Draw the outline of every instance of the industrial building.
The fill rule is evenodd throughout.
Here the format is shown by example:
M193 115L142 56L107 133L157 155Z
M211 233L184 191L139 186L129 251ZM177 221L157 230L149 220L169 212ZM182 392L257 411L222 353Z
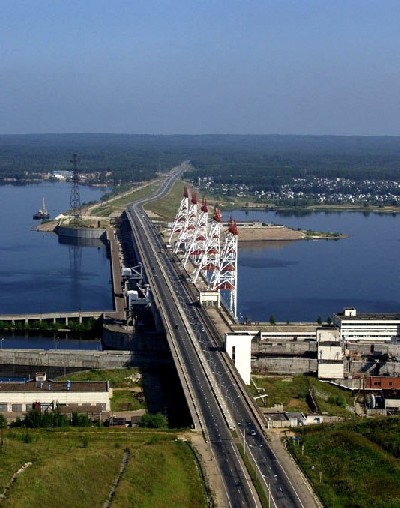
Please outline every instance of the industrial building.
M334 314L333 318L333 322L340 332L340 336L341 340L349 342L369 341L370 342L379 342L383 341L396 342L400 334L400 313L358 313L355 308L345 308L343 312Z
M400 375L400 344L398 340L400 333L400 314L366 313L358 313L355 308L345 308L343 312L335 314L332 326L326 325L320 326L316 324L264 325L251 326L241 325L237 327L236 331L227 333L225 341L226 349L242 376L245 382L249 384L249 361L252 372L263 374L317 374L319 378L339 380L345 378L349 379L360 374L394 376ZM244 339L251 336L251 341Z
M63 412L76 412L98 414L110 410L110 398L112 392L108 382L84 382L56 381L46 380L46 373L38 373L34 380L29 380L25 382L0 382L0 414L4 415L8 421L12 421L23 416L34 408L42 411L59 409Z

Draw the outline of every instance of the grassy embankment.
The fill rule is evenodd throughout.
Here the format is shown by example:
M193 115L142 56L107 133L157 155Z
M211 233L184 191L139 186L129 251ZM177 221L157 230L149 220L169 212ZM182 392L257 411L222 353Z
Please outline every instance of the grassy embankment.
M132 506L174 508L178 506L205 507L206 503L204 489L199 478L194 454L188 443L176 440L178 434L171 432L160 432L126 429L86 429L65 428L60 429L11 429L4 432L3 445L0 449L0 495L15 472L26 462L33 463L18 478L9 491L7 500L3 502L4 508L36 508L58 506L65 508L101 507L108 497L113 482L118 473L125 449L130 449L130 459L113 499L113 508L123 508Z
M125 449L130 450L130 459L113 499L113 507L122 508L132 506L149 507L167 507L184 506L203 507L207 505L205 491L199 474L194 452L189 444L178 439L175 431L152 431L142 429L65 428L60 429L29 429L19 428L3 430L2 438L3 444L0 448L0 495L17 469L27 462L32 462L12 486L4 506L14 508L52 506L61 506L66 508L102 506L118 473ZM113 411L132 410L145 406L135 399L136 388L141 390L141 381L139 368L111 370L94 370L71 374L65 377L74 381L90 381L109 380L115 391L111 402Z
M297 430L298 441L288 440L288 447L310 480L325 506L332 508L346 507L363 508L399 508L400 501L400 417L390 417L358 422L308 428Z
M157 179L139 186L112 197L94 206L90 206L90 214L93 216L104 217L108 217L116 212L121 213L128 203L153 195L159 187L161 180Z
M313 377L300 375L292 376L263 376L253 375L252 377L257 387L266 389L264 393L268 394L266 406L270 407L276 404L283 404L285 411L298 411L310 413L310 408L307 403L307 394L311 391L320 413L326 413L330 415L335 415L346 418L352 418L354 414L346 409L346 405L353 406L354 398L350 392L328 384L324 383ZM254 395L259 394L252 384L251 389ZM262 406L262 401L259 399L259 405Z
M147 203L144 207L146 211L154 214L160 218L160 220L169 221L173 220L179 207L181 201L183 197L183 190L184 186L188 184L178 178L174 183L168 194L161 198L157 200Z

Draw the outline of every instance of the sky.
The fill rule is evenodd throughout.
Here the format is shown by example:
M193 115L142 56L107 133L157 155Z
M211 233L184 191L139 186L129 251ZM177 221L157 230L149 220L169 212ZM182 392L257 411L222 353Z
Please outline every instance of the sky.
M147 134L281 134L400 135L400 0L78 0L0 0L0 134L89 132Z

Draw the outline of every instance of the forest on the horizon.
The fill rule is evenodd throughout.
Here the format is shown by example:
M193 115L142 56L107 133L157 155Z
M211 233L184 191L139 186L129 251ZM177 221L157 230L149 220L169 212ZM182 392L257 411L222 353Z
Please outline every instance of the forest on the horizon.
M29 175L57 170L71 170L70 158L74 152L80 157L79 170L83 173L95 171L112 171L112 180L122 182L141 181L153 178L158 171L165 171L185 160L191 160L197 176L212 176L214 180L247 184L256 181L260 184L273 178L289 178L306 176L350 178L354 180L374 179L400 181L400 137L327 136L283 135L140 135L118 134L29 134L25 135L0 135L0 178L29 179Z

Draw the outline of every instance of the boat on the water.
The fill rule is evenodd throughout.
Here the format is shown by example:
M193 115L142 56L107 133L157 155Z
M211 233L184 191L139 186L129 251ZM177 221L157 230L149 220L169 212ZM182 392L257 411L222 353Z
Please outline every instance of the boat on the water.
M50 217L50 215L46 208L44 195L43 197L42 208L37 211L37 212L33 214L33 219L36 220L40 220L49 219Z

